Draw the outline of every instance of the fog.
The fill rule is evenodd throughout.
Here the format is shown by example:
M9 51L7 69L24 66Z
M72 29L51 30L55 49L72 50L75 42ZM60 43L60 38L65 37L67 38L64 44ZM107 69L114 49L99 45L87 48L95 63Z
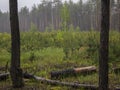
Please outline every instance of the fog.
M35 5L39 4L42 0L18 0L18 8L20 11L20 8L26 6L31 10L32 7L35 3ZM9 11L9 0L0 0L0 10L3 12ZM78 0L72 0L75 2L80 1ZM63 2L66 1L70 1L68 0L62 0ZM83 0L84 2L88 0Z

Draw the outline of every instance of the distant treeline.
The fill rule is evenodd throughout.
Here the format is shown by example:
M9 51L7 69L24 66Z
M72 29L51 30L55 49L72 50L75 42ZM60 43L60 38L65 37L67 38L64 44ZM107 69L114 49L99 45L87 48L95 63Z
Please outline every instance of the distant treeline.
M71 0L68 1L70 2L61 2L61 0L53 0L53 2L47 0L43 0L42 3L41 3L36 6L35 4L32 8L32 10L30 10L26 7L21 8L21 9L19 12L19 16L20 30L23 31L29 31L32 25L34 24L39 31L43 31L48 30L46 31L57 30L63 30L63 28L67 30L68 30L71 28L79 28L79 30L95 30L99 31L100 29L100 13L101 15L100 9L101 4L100 0L89 0L85 3L83 3L83 0L80 0L76 3L75 3ZM111 30L115 30L120 31L120 0L111 0L111 17L110 15L111 21ZM9 17L9 12L4 12L0 11L0 32L10 32Z

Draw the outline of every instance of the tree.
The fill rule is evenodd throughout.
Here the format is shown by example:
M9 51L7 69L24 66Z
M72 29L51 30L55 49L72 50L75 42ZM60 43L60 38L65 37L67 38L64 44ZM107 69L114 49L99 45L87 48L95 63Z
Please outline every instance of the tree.
M25 31L30 29L30 22L29 24L30 21L29 14L30 16L29 11L29 7L28 9L25 5L25 7L22 7L19 13L19 22L20 30Z
M108 49L109 47L109 25L110 21L109 17L110 19L110 13L109 15L110 11L110 8L109 10L110 4L110 0L101 0L101 26L100 41L100 50L99 65L99 90L108 90L108 57L109 53L108 55L109 49Z
M2 11L0 9L0 18L2 15Z
M70 15L67 2L65 2L65 3L61 9L61 12L62 24L63 29L66 31L68 30L68 25L70 18L70 17L69 13Z
M50 30L53 29L57 30L62 28L63 25L63 27L67 28L65 26L65 23L68 29L71 24L75 27L73 28L80 27L81 30L90 30L91 28L91 27L96 30L99 30L100 32L100 24L101 16L100 18L101 13L101 9L100 11L101 5L101 0L87 0L84 4L83 1L85 0L78 0L78 1L76 4L73 0L69 0L63 3L61 0L41 0L41 3L37 5L33 5L32 9L29 12L29 9L25 7L22 8L19 13L20 19L19 17L20 25L20 30L23 31L27 31L31 28L30 27L32 21L37 27L39 31L45 31L46 28L50 28ZM120 17L119 8L118 10L120 3L119 5L120 0L110 0L111 2L111 30L118 30L119 27L120 29L120 24L119 26L120 21L118 18ZM5 23L8 22L9 14L6 12L2 12L0 23L0 30L3 32L8 32L10 31L9 24ZM67 20L67 24L66 22ZM61 25L62 23L62 26Z
M23 77L22 70L20 67L20 37L19 28L18 13L17 4L17 0L9 0L9 2L10 6L9 4L10 12L10 19L11 33L11 37L12 41L11 46L12 44L12 49L11 64L10 71L12 82L14 88L19 88L24 86L23 78L21 77Z

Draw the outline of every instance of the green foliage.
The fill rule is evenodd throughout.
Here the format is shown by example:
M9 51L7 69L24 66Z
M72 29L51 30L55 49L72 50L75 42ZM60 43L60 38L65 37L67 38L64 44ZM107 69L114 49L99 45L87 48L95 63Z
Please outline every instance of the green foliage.
M61 13L62 23L62 27L64 31L67 31L68 29L68 25L70 18L70 13L68 7L69 6L65 3L61 9Z
M31 52L30 55L29 59L32 63L35 59L35 55L34 52Z
M11 48L10 50L11 44L11 38L10 34L4 33L0 33L0 51L5 49L6 50L9 52L11 52Z
M37 50L44 50L42 49L52 47L55 48L63 48L63 51L65 55L64 59L92 59L98 62L99 54L99 40L100 42L99 32L92 31L88 32L80 32L71 30L69 31L60 31L42 32L36 32L38 31L32 32L33 31L21 33L21 52L27 52ZM119 55L120 47L120 33L118 32L110 32L110 37L109 50L110 54L109 55L110 62L112 62L119 61L120 57ZM10 48L11 46L10 34L4 33L0 33L0 49L1 51L4 50L8 51L10 54L11 50ZM30 58L32 58L34 55L34 53L32 53Z
M109 46L110 44L109 49L109 54L110 52L109 57L109 58L111 62L115 62L118 61L119 63L120 58L120 54L119 56L120 50L120 33L116 32L111 32L110 35L110 41L109 39L110 43Z
M99 40L100 42L99 32L92 31L88 32L81 32L70 30L71 31L66 31L58 30L60 31L42 32L33 31L21 33L21 64L24 71L27 71L33 74L38 75L42 77L50 78L49 73L50 72L54 70L60 70L70 68L86 66L94 65L98 66L99 50ZM120 50L120 33L118 32L110 32L110 36L109 51L110 52L109 57L110 63L109 61L110 69L110 84L114 85L120 83L120 78L112 72L112 68L115 66L120 66L120 54L119 56ZM11 40L10 34L4 33L0 33L0 59L0 64L1 66L5 66L8 61L10 62L11 52L10 54ZM70 77L66 78L61 81L64 81L73 82L77 81L81 83L86 83L97 84L98 82L98 74L93 74L91 75L82 76ZM57 89L61 88L64 89L61 87L52 87L52 89ZM51 88L51 86L48 87Z

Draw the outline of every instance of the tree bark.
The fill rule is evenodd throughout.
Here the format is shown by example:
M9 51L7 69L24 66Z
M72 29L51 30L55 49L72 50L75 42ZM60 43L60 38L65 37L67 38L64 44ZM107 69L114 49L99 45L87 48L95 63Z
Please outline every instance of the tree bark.
M109 45L109 26L110 18L109 20L110 16L110 13L109 15L110 11L109 9L110 5L110 0L101 0L101 12L102 10L101 14L102 12L101 17L101 26L100 41L100 49L99 64L99 90L108 90L109 85L108 84L108 55L109 49L108 51Z
M23 86L24 86L23 80L22 77L23 79L22 69L20 67L20 39L19 26L18 15L17 0L9 0L9 2L10 6L9 4L10 12L10 22L11 30L11 34L12 44L11 42L12 49L11 64L10 71L12 82L14 88L19 88Z

